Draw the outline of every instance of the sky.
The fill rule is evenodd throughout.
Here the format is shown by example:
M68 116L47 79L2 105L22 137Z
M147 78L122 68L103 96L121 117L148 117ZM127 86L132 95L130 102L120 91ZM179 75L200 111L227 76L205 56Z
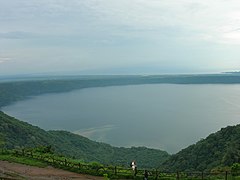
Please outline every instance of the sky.
M234 0L111 0L0 0L0 76L9 75L34 74L148 74L211 73L236 70L240 70L240 0Z

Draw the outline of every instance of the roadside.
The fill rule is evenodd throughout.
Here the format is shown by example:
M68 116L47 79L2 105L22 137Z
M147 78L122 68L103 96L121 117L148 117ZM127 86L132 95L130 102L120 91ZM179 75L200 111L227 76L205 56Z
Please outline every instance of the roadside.
M39 180L69 180L73 179L86 180L101 180L105 179L102 177L98 177L87 175L80 174L67 171L54 168L50 166L46 167L47 168L42 168L31 166L24 165L15 163L11 163L6 161L0 161L0 180L2 178L1 177L19 179Z

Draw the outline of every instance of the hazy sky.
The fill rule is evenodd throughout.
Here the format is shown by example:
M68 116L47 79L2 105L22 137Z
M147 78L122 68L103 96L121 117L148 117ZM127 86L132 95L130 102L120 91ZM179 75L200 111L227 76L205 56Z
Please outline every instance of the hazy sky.
M26 74L37 73L70 73L95 74L123 74L148 73L152 74L171 73L190 73L217 72L240 69L240 0L235 0L0 0L0 75Z

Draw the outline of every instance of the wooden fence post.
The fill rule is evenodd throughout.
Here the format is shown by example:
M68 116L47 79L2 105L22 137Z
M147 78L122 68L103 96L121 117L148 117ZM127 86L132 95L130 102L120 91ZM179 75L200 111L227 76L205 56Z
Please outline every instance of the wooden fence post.
M114 170L114 174L117 175L117 167L115 166Z
M65 158L65 166L67 166L67 160Z
M179 180L179 172L177 170L177 175L176 179Z
M79 171L81 166L79 162L78 165Z
M225 180L227 180L228 175L228 171L226 171L225 174Z
M156 168L156 175L155 180L159 179L158 178L158 172Z

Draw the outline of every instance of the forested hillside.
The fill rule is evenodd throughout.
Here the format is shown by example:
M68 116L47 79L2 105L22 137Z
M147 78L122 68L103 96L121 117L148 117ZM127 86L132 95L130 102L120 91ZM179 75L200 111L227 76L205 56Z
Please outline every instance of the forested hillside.
M122 148L114 147L104 143L101 143L89 140L90 139L69 132L63 131L45 131L37 127L31 125L25 122L20 121L14 118L7 115L0 111L0 146L11 149L14 148L33 147L45 145L50 146L58 153L71 157L81 159L88 162L91 161L96 161L105 164L119 165L128 166L130 161L135 160L138 162L139 167L159 167L170 155L166 152L159 150L151 149L143 147Z
M171 156L169 160L167 160L164 164L165 169L176 171L176 170L183 171L190 171L197 170L201 171L206 170L211 170L217 167L221 167L230 166L234 163L240 163L240 124L235 126L231 126L223 128L219 131L208 136L207 138L200 141L193 145L192 145L176 154Z
M231 84L240 83L240 76L237 74L214 74L212 75L163 75L141 76L137 75L127 76L99 76L87 77L83 76L75 77L66 77L61 79L57 78L56 79L52 78L48 79L33 80L34 78L28 81L4 82L0 83L0 108L14 102L25 99L29 97L38 95L46 93L54 93L65 92L77 89L93 87L98 87L119 85L150 84L170 83L173 84Z
M210 135L206 138L192 145L176 154L171 156L167 153L163 151L151 149L144 147L121 148L113 147L107 144L92 141L87 138L65 131L45 131L39 128L18 120L5 114L0 111L0 147L8 148L12 149L12 148L35 147L44 145L51 146L57 153L76 158L81 159L87 162L92 161L96 161L105 164L120 165L127 166L130 161L134 159L138 162L139 167L147 167L152 168L161 167L162 170L177 171L194 171L198 170L201 171L206 170L208 171L220 167L232 166L233 163L240 163L240 125L226 127L217 132Z
M0 146L8 148L13 148L32 147L44 145L50 145L54 148L56 152L61 153L65 155L82 159L86 161L97 161L106 164L115 164L128 165L129 161L136 159L141 167L159 167L169 156L166 152L150 149L143 147L135 148L121 148L113 147L107 144L92 141L84 137L64 131L45 131L39 128L12 118L0 111ZM205 84L209 83L213 84L222 83L229 84L236 83L240 83L240 75L221 74L219 75L189 75L143 76L112 76L87 78L64 79L29 81L8 82L0 83L0 108L14 102L45 93L53 93L70 91L76 89L117 85L138 84L172 83L177 84ZM229 166L236 162L240 162L240 127L239 126L228 127L204 139L172 156L169 160L164 163L164 168L174 170L209 170L218 166Z

